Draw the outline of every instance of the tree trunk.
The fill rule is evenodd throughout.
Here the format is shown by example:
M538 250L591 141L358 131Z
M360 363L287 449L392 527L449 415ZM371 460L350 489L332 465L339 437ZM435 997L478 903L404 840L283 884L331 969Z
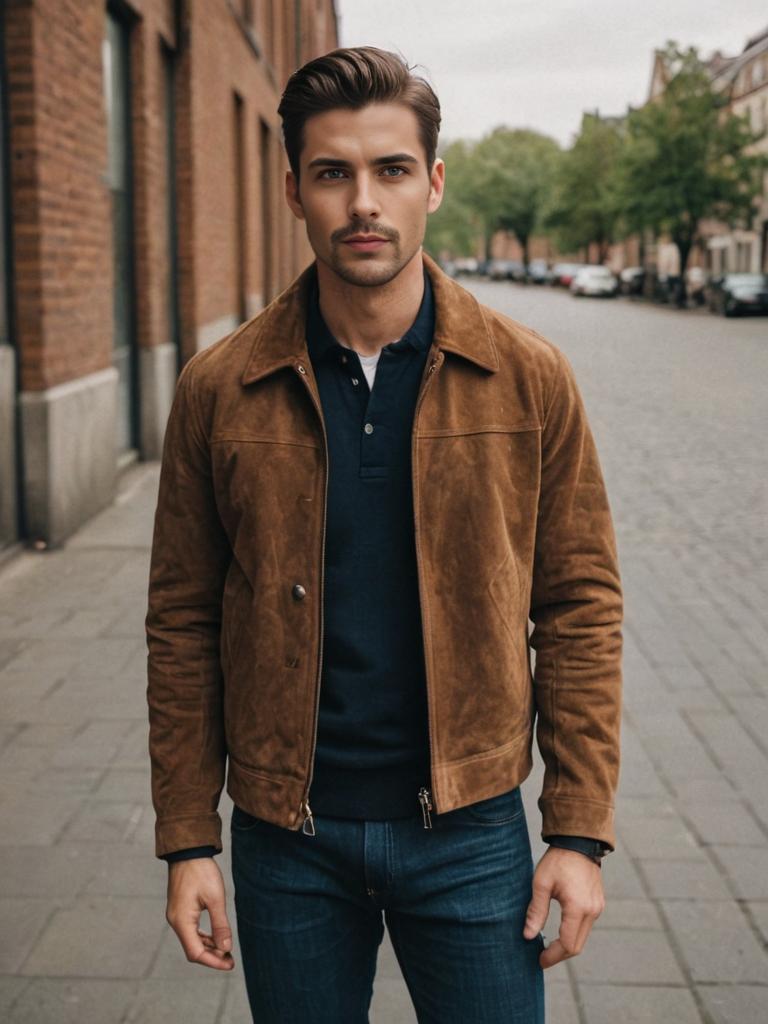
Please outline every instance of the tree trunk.
M519 239L523 250L523 282L527 284L528 282L529 250L529 238L527 235Z
M687 305L687 294L686 273L688 261L693 241L689 238L681 238L677 237L675 241L679 256L680 278L680 282L677 293L676 303L679 308L685 308Z

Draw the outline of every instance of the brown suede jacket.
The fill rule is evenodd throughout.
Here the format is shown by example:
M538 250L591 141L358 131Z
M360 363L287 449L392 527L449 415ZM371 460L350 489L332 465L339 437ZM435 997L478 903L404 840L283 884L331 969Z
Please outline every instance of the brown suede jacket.
M530 329L484 306L424 255L434 290L436 323L415 409L412 439L414 521L428 697L433 811L438 814L507 791L531 773L534 724L545 767L541 833L592 836L614 848L614 799L619 773L622 596L614 532L599 460L570 363L559 349ZM207 843L221 849L220 796L224 783L233 800L248 812L283 827L299 829L308 818L322 654L322 600L327 458L322 410L305 339L307 271L262 312L188 361L181 373L166 430L150 567L147 616L149 736L157 855Z

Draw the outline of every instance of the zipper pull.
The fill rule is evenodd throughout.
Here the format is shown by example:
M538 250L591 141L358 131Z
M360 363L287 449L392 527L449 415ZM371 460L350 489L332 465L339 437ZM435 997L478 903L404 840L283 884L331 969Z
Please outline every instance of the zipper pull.
M418 794L418 798L421 806L425 829L431 829L432 827L430 812L433 808L430 791L426 787L421 787Z
M304 800L301 805L301 809L304 814L304 820L302 830L303 834L314 836L316 834L313 817L308 800Z

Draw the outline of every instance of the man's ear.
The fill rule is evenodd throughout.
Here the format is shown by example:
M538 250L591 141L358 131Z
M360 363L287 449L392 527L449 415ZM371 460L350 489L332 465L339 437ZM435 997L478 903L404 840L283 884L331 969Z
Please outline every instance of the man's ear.
M285 183L285 195L287 203L296 218L300 220L305 220L304 213L299 194L299 188L297 179L293 172L290 170L286 172Z
M436 211L441 204L444 192L445 178L445 162L441 159L436 157L430 175L430 190L428 204L428 213L432 213Z

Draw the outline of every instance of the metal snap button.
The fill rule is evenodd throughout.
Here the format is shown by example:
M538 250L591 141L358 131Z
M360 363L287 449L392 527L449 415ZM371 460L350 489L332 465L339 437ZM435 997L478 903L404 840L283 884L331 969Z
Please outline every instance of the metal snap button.
M366 423L364 427L364 429L365 433L370 435L373 432L374 428L372 424L370 423Z
M292 588L292 595L295 600L302 600L306 595L306 590L302 585L297 583Z

